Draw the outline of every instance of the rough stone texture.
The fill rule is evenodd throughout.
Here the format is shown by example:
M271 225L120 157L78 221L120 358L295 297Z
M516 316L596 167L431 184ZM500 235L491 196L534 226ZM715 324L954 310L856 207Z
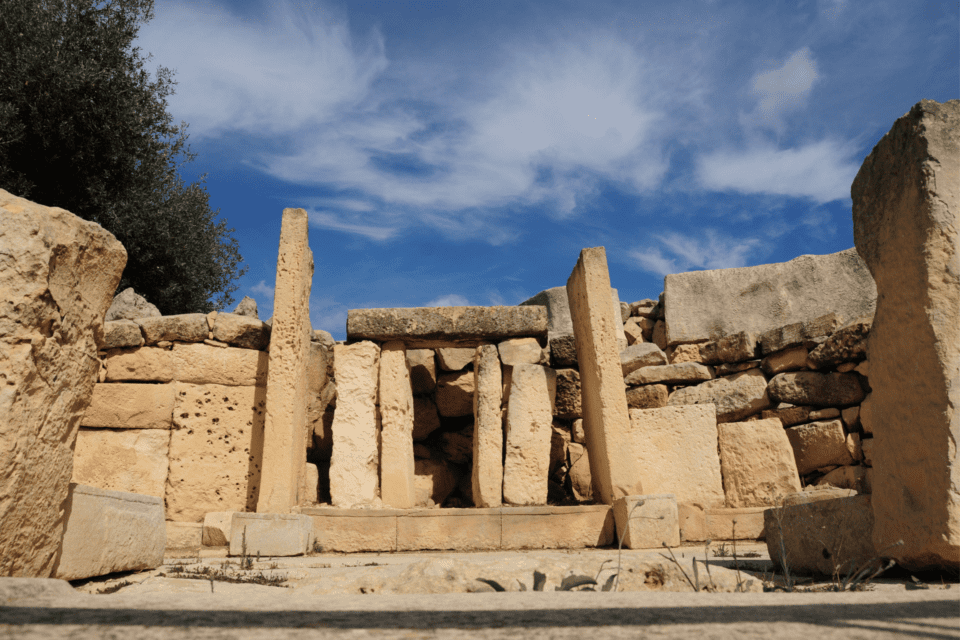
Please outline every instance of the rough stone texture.
M661 349L666 349L669 345L666 333L666 325L664 320L657 320L653 328L651 338L651 342L658 346Z
M126 253L118 241L98 225L85 221L62 209L44 207L0 190L0 389L0 549L0 576L49 577L63 531L62 516L72 470L73 443L98 375L97 343L103 340L103 318L126 262Z
M868 413L874 420L875 516L874 541L879 548L903 538L905 545L890 553L904 564L960 566L960 462L957 457L957 442L960 438L960 317L960 269L958 265L960 211L960 100L939 104L925 99L900 118L867 157L852 186L855 245L872 272L882 297L873 320L868 349L872 395L863 407L864 427Z
M398 339L483 341L498 340L515 337L547 337L547 310L538 306L502 306L498 307L453 307L374 309L354 309L348 311L347 326L347 340L365 339L382 341Z
M202 533L203 527L202 523L196 522L176 522L167 520L165 523L166 543L166 549L189 549L198 553L202 543Z
M824 422L814 422L809 424L787 428L786 432L794 452L798 471L801 475L805 475L817 469L833 465L850 465L855 461L847 447L844 430L840 419Z
M866 358L866 351L867 341L872 323L872 318L861 318L848 324L835 332L823 343L810 352L809 358L814 368L820 369L835 366L842 363L858 362Z
M202 534L202 544L205 546L229 546L231 538L232 517L235 512L210 512L204 515Z
M688 362L699 362L700 356L699 345L695 344L681 344L669 349L668 359L670 364L678 364Z
M166 540L162 498L96 488L71 483L65 507L65 524L61 549L53 577L66 580L77 580L122 571L154 569L163 563Z
M775 504L778 497L802 490L792 447L779 420L771 419L718 424L720 460L727 507L736 508L762 506Z
M620 352L620 359L622 374L626 376L634 371L643 367L665 365L667 364L667 358L665 353L653 343L638 343L630 346Z
M430 459L417 459L415 463L416 506L421 507L441 505L452 492L456 489L459 479L453 470L445 463Z
M398 508L412 508L415 503L413 439L414 412L412 392L404 345L401 341L392 341L381 346L379 376L379 401L381 420L381 442L380 475L381 498L384 506Z
M863 456L863 461L866 466L873 467L873 452L874 438L864 438L861 442L861 448Z
M578 357L577 357L575 336L569 335L551 336L549 340L549 348L551 359L551 366L555 368L572 367L578 366Z
M170 431L151 429L132 429L118 430L81 428L78 433L74 453L72 482L99 488L160 497L164 498L169 462Z
M170 462L166 492L167 520L201 523L205 513L213 511L254 511L257 505L260 485L267 392L261 387L233 387L218 385L194 385L177 383L177 400L174 412L174 429L171 433L169 454Z
M581 391L580 376L578 371L574 369L556 369L557 381L556 399L554 405L554 415L558 418L568 420L582 418Z
M700 357L699 361L705 364L736 363L755 358L757 350L757 334L752 332L740 332L699 344Z
M210 330L205 313L186 314L143 318L135 320L140 325L146 346L152 346L162 341L201 342L208 338Z
M419 441L424 439L441 426L437 408L434 402L431 398L422 396L414 396L414 423L413 440Z
M311 334L311 342L323 344L322 345L332 351L335 341L330 333L321 329L314 329Z
M685 542L697 542L727 540L761 540L765 537L764 516L765 507L702 509L694 505L680 503L678 507L681 540Z
M319 470L316 464L308 463L304 463L304 470L300 487L301 505L314 505L319 503L320 478L319 477Z
M543 351L538 342L535 338L517 338L500 342L497 346L500 358L503 364L507 366L512 366L520 364L546 364L543 357Z
M660 549L664 546L675 547L680 545L680 534L677 501L673 494L653 494L649 495L624 496L615 501L613 508L616 525L617 542L622 541L623 546L630 549Z
M110 350L105 360L106 369L105 382L139 381L152 382L167 382L176 381L201 384L205 383L238 386L266 386L269 357L267 353L249 349L221 348L196 343L192 344L174 344L172 348L144 347L134 350Z
M635 409L630 411L633 438L638 455L637 464L640 471L642 484L649 492L674 494L677 503L693 504L703 508L724 506L724 494L718 450L718 437L715 407L708 405L691 405L650 409Z
M91 401L80 422L81 426L120 429L168 429L172 426L175 395L174 384L142 384L102 383L94 385Z
M245 540L246 554L250 556L268 556L279 557L303 555L311 549L313 537L313 520L307 515L264 513L233 513L231 526L230 556L240 556L244 553L243 544Z
M743 371L756 368L760 368L761 364L761 360L751 360L734 363L725 363L715 366L715 376L718 377L726 376Z
M474 382L474 373L470 370L445 374L441 374L438 379L436 398L438 413L444 417L456 417L469 415L473 414Z
M485 345L477 348L474 363L475 393L473 449L473 462L471 476L472 496L476 507L499 507L502 502L503 472L503 422L501 416L502 390L502 376L497 347L493 345Z
M626 394L629 409L652 409L666 406L668 398L668 386L661 384L656 384L638 387L628 388Z
M303 483L307 430L306 412L307 408L308 364L312 332L309 307L314 268L313 257L308 240L308 216L304 209L284 209L283 213L277 263L277 272L274 299L274 320L271 331L267 388L267 401L260 488L256 511L260 513L287 513L300 503L299 491Z
M771 398L777 401L800 405L827 406L839 407L860 404L865 397L865 393L860 383L859 375L855 373L833 373L827 374L816 372L803 371L792 373L780 373L769 382L768 392Z
M767 380L759 369L752 369L733 375L708 381L695 386L680 388L671 393L667 401L667 405L708 404L716 404L717 422L734 422L762 412L772 404L767 392Z
M803 406L795 406L787 403L783 403L769 410L762 411L762 419L775 418L779 418L784 427L788 427L810 421L811 407Z
M258 309L256 301L252 298L245 295L235 308L232 313L237 315L249 317L254 319L258 319Z
M570 487L574 499L583 502L589 502L593 500L593 486L589 463L589 453L582 444L575 442L567 443Z
M562 335L569 335L574 333L574 324L571 313L567 287L555 287L543 291L520 304L524 306L529 305L540 305L546 307L548 318L548 328L550 337ZM626 337L623 331L623 323L621 314L619 296L617 290L611 288L611 297L613 317L620 321L614 323L618 341L623 341L623 346L626 347Z
M271 327L254 317L229 313L220 313L216 316L216 320L212 330L214 339L237 347L261 350L265 349L270 341Z
M475 348L471 347L441 347L436 350L437 359L442 370L447 371L455 372L463 370L466 366L472 362L475 354Z
M142 296L136 293L132 287L126 289L114 297L105 315L105 321L132 320L150 317L158 317L162 315L158 308L149 302Z
M505 438L506 442L503 477L503 501L508 504L519 505L546 504L550 454L553 395L556 389L553 370L537 365L523 365L513 366L512 373L510 399L507 410Z
M372 342L365 341L353 344L336 344L334 350L334 367L338 390L337 408L332 428L333 446L329 475L332 505L345 508L372 503L378 498L379 480L379 418L377 406L380 348Z
M567 290L580 364L584 428L597 497L606 504L612 504L618 497L642 494L635 453L628 437L630 425L621 365L619 359L620 348L617 339L616 327L622 326L608 301L610 284L604 247L583 249L567 283Z
M819 574L844 578L864 564L879 556L871 541L871 535L874 528L874 516L869 494L838 498L809 496L807 501L770 509L764 512L767 546L773 565L779 569L785 555L790 572L796 574ZM890 549L881 555L889 557Z
M656 317L658 301L651 299L644 299L630 303L630 310L631 316L646 317Z
M842 321L872 315L876 299L876 289L869 272L855 250L850 249L835 254L801 256L789 262L749 267L670 274L665 277L665 300L667 339L670 345L718 339L739 332L760 333L789 324L813 319L834 311Z
M812 319L789 324L763 333L759 336L760 349L763 354L767 354L785 349L789 347L800 345L811 347L822 342L840 326L841 319L833 311L825 315Z
M140 347L145 343L141 332L140 325L130 320L119 320L104 323L104 335L102 340L98 345L99 349L106 350L115 348Z
M854 430L860 423L859 415L860 411L860 406L847 407L840 412L844 423L847 427L848 431Z
M435 356L434 351L429 349L407 349L406 354L408 364L410 368L410 372L412 391L414 395L430 393L435 390L437 379Z
M795 346L768 355L762 360L761 367L764 372L768 375L775 375L782 372L799 370L806 368L808 353L808 349L804 346Z
M640 325L640 318L629 318L623 328L628 345L631 345L643 342L643 330Z
M858 493L867 494L871 493L870 481L868 478L868 467L857 465L855 466L850 465L837 467L815 481L815 486L827 486L854 490Z
M627 375L624 380L627 385L633 385L664 383L669 384L686 384L713 379L713 372L709 367L693 362L683 362L685 363L643 367L636 370Z

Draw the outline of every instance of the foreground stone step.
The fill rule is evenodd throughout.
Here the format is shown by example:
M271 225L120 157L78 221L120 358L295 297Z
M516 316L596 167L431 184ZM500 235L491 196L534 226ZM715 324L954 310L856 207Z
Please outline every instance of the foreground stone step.
M313 522L308 516L295 514L234 513L232 517L230 539L230 556L290 556L303 555L311 550L313 539Z
M616 525L617 543L622 542L623 547L633 549L672 547L679 546L680 540L678 513L676 497L672 494L656 494L652 495L627 496L619 499L614 503L613 509Z

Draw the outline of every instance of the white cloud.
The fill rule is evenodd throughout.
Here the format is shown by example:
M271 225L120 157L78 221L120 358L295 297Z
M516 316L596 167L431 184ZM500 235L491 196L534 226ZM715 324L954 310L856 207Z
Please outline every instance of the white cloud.
M660 275L664 275L698 269L719 269L746 266L749 255L762 245L760 238L732 238L708 229L703 234L703 238L699 239L677 233L672 233L657 235L652 238L660 245L651 245L633 250L628 254L643 270Z
M437 307L460 306L469 306L469 301L464 296L457 294L447 294L434 299L424 305L426 307Z
M334 213L327 211L310 211L308 215L311 225L321 228L331 229L364 236L372 240L381 241L386 240L396 234L396 229L392 228L360 224L345 221L337 217Z
M331 333L337 339L345 339L346 323L348 311L346 306L328 297L311 296L310 305L311 322L313 329L322 329Z
M267 284L265 280L262 280L248 289L253 295L252 297L260 296L269 300L272 306L274 295L274 286Z
M789 56L782 66L753 76L751 91L758 100L757 112L760 119L774 129L781 130L783 126L783 117L802 106L819 76L816 63L809 48L803 47Z

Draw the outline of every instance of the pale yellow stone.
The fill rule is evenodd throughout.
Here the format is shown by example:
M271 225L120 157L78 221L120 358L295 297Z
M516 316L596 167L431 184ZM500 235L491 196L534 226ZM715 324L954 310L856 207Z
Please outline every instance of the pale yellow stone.
M416 506L423 507L436 505L440 506L456 488L460 480L453 467L437 460L427 459L416 459L415 464L415 474Z
M313 520L308 516L297 514L256 513L233 513L231 527L230 556L240 556L244 554L255 556L285 557L302 555L311 550L313 539Z
M391 552L397 550L397 515L405 512L399 510L345 509L326 507L304 508L300 513L310 516L313 522L313 535L316 547L325 552L355 553L360 552Z
M583 502L590 502L593 498L593 485L589 462L589 453L583 445L575 442L567 443L569 462L569 474L571 489L574 499Z
M406 353L410 370L412 390L414 395L429 393L433 391L436 387L437 378L436 367L436 360L434 351L430 349L407 349Z
M473 361L475 348L471 347L443 347L436 349L436 355L440 365L443 370L453 372L462 370Z
M629 345L643 342L643 330L640 324L641 319L639 318L633 317L628 319L623 328L625 336Z
M550 441L552 421L552 402L549 378L554 378L553 390L555 394L555 374L553 370L537 365L522 364L512 367L510 402L507 408L506 437L506 448L503 477L503 501L508 504L521 505L546 504L550 453Z
M462 551L500 548L501 526L498 509L443 509L441 514L440 510L431 509L425 510L418 509L403 513L397 517L397 551L433 550L453 550Z
M680 533L677 500L672 494L654 494L650 495L626 496L618 499L613 506L618 544L622 542L623 547L631 549L660 549L665 546L675 547L680 545Z
M234 386L262 386L266 384L269 357L267 353L249 349L213 347L202 343L177 344L171 348L145 347L133 350L109 350L105 361L107 382L165 382L176 381L200 384L218 384Z
M118 430L81 428L78 433L73 463L73 482L84 485L110 490L164 497L169 463L169 446L171 435L169 430L149 429Z
M319 503L319 469L314 463L304 463L304 472L302 476L302 484L300 488L300 503L303 505L313 505Z
M197 313L139 318L134 321L140 325L146 345L153 345L162 342L180 341L185 342L201 342L211 336L206 315Z
M404 344L399 341L391 341L382 346L380 354L379 381L379 401L381 421L380 481L381 497L384 506L403 509L412 508L415 502L413 436L414 412L412 391Z
M768 507L730 508L722 508L702 509L694 505L678 504L681 540L685 542L695 542L732 540L749 541L763 539L765 534L764 512Z
M546 364L543 355L543 351L538 342L535 338L515 338L498 343L497 347L501 362L507 366L512 366L520 364Z
M615 543L613 509L606 505L577 506L503 507L501 511L501 549L576 548L609 546Z
M169 520L165 522L166 546L167 550L175 549L182 550L186 549L199 550L202 545L202 540L203 524L200 522L177 522Z
M94 385L91 402L81 420L81 426L120 429L169 429L172 424L175 392L173 384L147 384L102 383Z
M800 425L785 430L794 451L797 467L800 474L805 475L820 468L832 465L839 466L853 464L854 460L848 447L846 438L842 424L840 420L834 420Z
M437 408L440 416L447 417L456 417L469 415L473 414L474 382L474 376L472 371L459 371L451 373L441 374L438 379L436 398Z
M473 503L478 507L499 507L502 502L503 474L503 427L501 417L502 392L501 367L497 348L493 344L477 347L474 362L475 390L473 453L473 461L471 479Z
M610 304L610 284L605 251L602 247L581 250L580 258L567 283L567 290L579 358L584 428L594 484L600 500L609 505L618 497L643 493L636 463L636 452L629 437L630 425L616 329L622 327Z
M779 419L772 418L743 422L720 423L718 427L720 459L727 507L736 508L774 505L779 497L802 490L792 447Z
M767 375L774 375L781 372L798 370L807 368L808 350L805 346L795 346L768 355L762 359L761 367Z
M700 352L699 345L695 344L682 344L668 349L668 358L670 364L677 364L687 362L699 362L700 358Z
M210 512L204 515L202 534L202 544L209 547L222 546L226 546L230 545L232 517L234 512Z

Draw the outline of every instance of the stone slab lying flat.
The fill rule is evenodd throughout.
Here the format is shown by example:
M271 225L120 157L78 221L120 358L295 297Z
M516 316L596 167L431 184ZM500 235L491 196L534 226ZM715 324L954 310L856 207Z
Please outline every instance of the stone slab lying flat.
M397 551L436 550L476 550L500 548L501 542L501 520L499 507L487 509L444 509L442 517L437 517L437 509L418 509L406 511L397 518Z
M122 571L151 569L162 565L166 543L163 500L158 497L102 489L71 483L65 511L65 527L60 556L53 577L69 580L81 579Z
M303 555L309 551L313 541L313 521L309 516L294 514L234 513L231 524L230 556L246 555L251 556L290 556Z
M558 506L501 508L502 532L501 549L533 549L602 547L614 544L614 520L610 505L586 505L582 506Z
M753 541L765 538L764 512L768 507L724 508L712 508L702 509L694 505L680 503L678 507L681 542L701 542L710 540L717 541L724 540Z
M543 306L502 306L498 307L459 307L360 309L349 310L347 321L347 341L366 339L379 341L400 340L407 342L415 340L480 341L493 341L517 337L545 337L547 333L547 312Z

